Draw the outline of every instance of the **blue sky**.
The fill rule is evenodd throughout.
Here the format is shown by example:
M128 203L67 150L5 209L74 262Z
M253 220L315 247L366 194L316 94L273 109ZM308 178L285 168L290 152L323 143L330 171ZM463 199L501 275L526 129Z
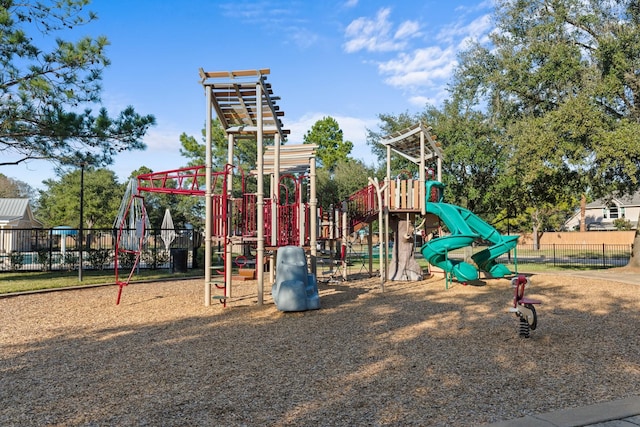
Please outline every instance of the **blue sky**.
M197 70L220 71L269 68L271 73L268 77L282 111L284 128L292 130L287 143L301 143L304 135L317 120L329 115L337 120L346 138L355 144L351 155L373 165L374 160L366 143L366 129L378 130L378 114L416 113L428 103L438 105L446 96L446 85L456 64L456 55L470 39L484 41L491 28L492 1L390 0L326 0L321 1L291 0L94 0L89 8L98 14L98 20L71 33L74 37L105 35L112 42L107 53L112 65L104 73L102 98L104 106L114 115L130 104L140 113L156 115L157 123L144 138L147 151L122 153L109 168L116 172L121 182L134 170L143 165L157 171L179 168L188 162L179 155L179 135L184 132L199 139L205 120L205 99ZM41 189L43 180L54 177L51 163L35 160L27 165L1 168L1 173Z

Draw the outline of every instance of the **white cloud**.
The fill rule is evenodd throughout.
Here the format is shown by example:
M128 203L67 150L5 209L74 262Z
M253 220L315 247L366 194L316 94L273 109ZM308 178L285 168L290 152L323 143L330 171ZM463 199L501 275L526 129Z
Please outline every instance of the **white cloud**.
M494 8L498 5L498 0L485 0L476 4L462 5L455 8L456 12L459 14L467 14Z
M457 45L458 48L464 48L467 42L473 40L480 41L484 41L486 37L493 27L492 19L489 14L485 14L476 18L468 23L460 20L444 27L437 35L437 40L443 43L451 45Z
M417 96L410 96L408 100L410 104L420 108L425 107L425 105L431 104L435 104L435 100L436 99L428 97L419 95Z
M392 36L393 25L388 20L391 10L390 8L382 8L378 12L374 20L364 17L357 18L348 25L345 31L346 42L343 47L347 53L353 53L362 50L370 52L382 52L397 51L406 48L409 39L420 35L418 22L412 21L406 21L400 24L398 28Z
M395 59L385 62L379 64L378 68L381 74L390 76L385 79L386 83L392 86L401 88L424 87L428 87L433 86L436 82L449 77L456 65L456 54L453 48L449 47L444 50L438 46L432 46L427 48L417 49L410 53L400 53Z
M289 42L303 49L307 49L319 40L318 34L313 33L306 28L310 26L309 19L300 13L301 8L292 6L288 0L237 0L230 2L224 2L219 5L223 15L229 19L238 20L244 25L257 25L270 35L277 34L285 44Z
M347 0L344 5L345 8L352 8L358 5L358 0Z
M293 41L295 45L302 49L306 49L312 46L319 40L319 36L315 33L312 32L307 29L303 28L299 28L291 27L288 38Z
M396 26L390 19L390 8L380 9L374 19L362 17L352 21L345 32L345 52L350 53L359 51L374 52L380 54L395 51L394 56L376 60L364 60L368 62L377 64L379 74L384 77L384 83L408 93L408 103L423 106L427 103L436 104L436 100L446 99L446 83L450 80L457 65L457 54L467 47L471 41L477 41L486 45L492 26L491 15L481 12L492 6L492 0L487 0L476 6L459 10L457 22L442 27L434 37L425 40L425 45L411 49L408 42L422 34L419 24L415 21L407 20ZM391 36L394 26L396 32Z
M147 152L151 153L166 152L178 152L181 146L179 137L182 132L174 129L162 128L156 128L158 127L149 129L143 140L147 146ZM183 161L184 163L184 159L174 159L178 162ZM195 135L191 135L197 138L200 134Z
M398 29L394 35L394 39L402 39L406 37L416 37L420 35L420 28L419 24L415 21L406 21L401 23Z

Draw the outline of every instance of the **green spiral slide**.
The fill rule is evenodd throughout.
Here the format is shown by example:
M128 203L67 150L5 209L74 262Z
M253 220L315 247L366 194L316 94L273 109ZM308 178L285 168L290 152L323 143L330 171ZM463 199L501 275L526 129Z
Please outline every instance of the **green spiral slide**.
M477 268L470 264L462 261L448 259L448 251L471 245L474 240L481 239L491 242L491 246L473 255L472 258L478 268L489 273L494 277L503 277L512 273L506 266L497 263L495 259L513 249L517 244L518 236L503 236L496 229L468 210L459 206L444 203L428 202L426 211L439 217L449 230L451 234L433 239L422 246L421 251L426 260L448 273L452 273L458 280L463 282L477 280L479 276Z

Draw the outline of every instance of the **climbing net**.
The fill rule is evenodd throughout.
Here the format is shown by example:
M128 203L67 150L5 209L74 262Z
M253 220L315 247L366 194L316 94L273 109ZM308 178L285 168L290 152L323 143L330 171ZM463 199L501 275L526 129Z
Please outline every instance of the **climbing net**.
M116 304L119 304L123 287L128 285L135 270L139 262L141 253L144 245L149 235L150 224L144 204L144 199L139 193L136 180L132 179L128 184L119 209L118 215L114 223L114 227L119 231L116 240L115 269L116 283L119 287L118 295ZM131 260L131 271L125 280L120 280L118 264L121 256Z

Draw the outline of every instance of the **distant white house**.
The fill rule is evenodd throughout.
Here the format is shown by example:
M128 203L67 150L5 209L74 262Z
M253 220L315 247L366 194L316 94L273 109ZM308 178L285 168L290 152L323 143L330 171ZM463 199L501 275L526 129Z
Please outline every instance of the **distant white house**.
M0 253L9 253L15 250L30 250L31 244L31 232L14 232L18 229L24 229L43 228L42 224L34 218L29 203L29 199L23 198L0 198Z
M614 221L617 219L625 219L629 221L633 229L637 229L638 216L640 212L640 191L630 196L605 198L599 199L586 205L586 211L585 222L587 230L615 230ZM564 223L567 230L575 230L579 229L580 215L580 210L577 210L571 218Z

